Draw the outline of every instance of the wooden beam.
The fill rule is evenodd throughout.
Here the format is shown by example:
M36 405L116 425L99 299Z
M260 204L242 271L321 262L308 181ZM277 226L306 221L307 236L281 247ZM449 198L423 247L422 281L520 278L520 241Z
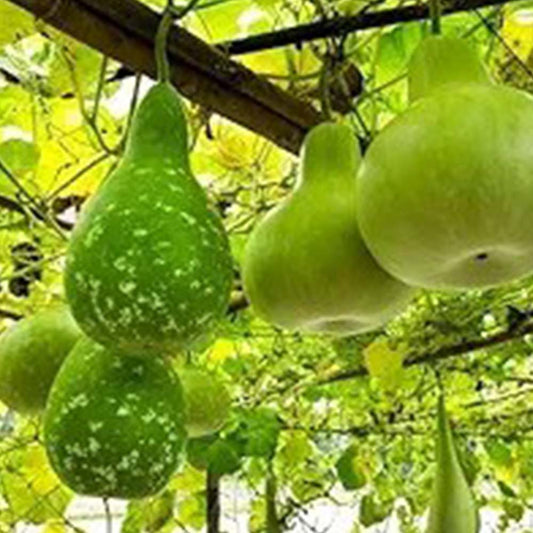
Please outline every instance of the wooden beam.
M257 75L242 65L229 59L226 54L202 41L182 28L174 27L170 33L168 46L172 82L186 98L243 126L265 137L290 152L297 153L306 132L321 121L320 114L310 105L301 101ZM140 73L155 77L154 39L160 18L159 14L135 0L9 0L13 3L29 11L52 26Z
M299 45L305 42L336 36L340 36L356 31L427 19L430 17L430 11L429 4L418 3L414 5L410 5L372 11L366 11L350 16L340 16L251 36L219 44L218 46L226 51L231 55L245 54L295 44ZM442 5L442 15L450 15L455 13L474 10L480 8L508 3L519 0L443 0Z

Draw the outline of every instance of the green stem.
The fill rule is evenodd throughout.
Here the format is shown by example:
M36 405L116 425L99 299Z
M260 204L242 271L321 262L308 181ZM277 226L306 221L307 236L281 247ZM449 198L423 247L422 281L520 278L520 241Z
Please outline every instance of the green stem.
M320 96L322 111L322 113L324 120L329 121L332 119L332 110L330 90L329 86L332 66L331 63L331 59L326 55L324 61L320 78Z
M104 87L105 83L105 78L107 70L108 62L109 60L107 56L104 56L102 60L99 77L97 88L94 101L94 104L91 116L92 121L96 121L98 116L99 108Z
M155 50L157 70L157 78L159 82L168 82L170 78L170 70L167 53L167 42L169 31L173 22L173 12L171 3L170 1L163 13L157 32L155 40Z
M431 28L431 33L434 35L441 35L441 20L442 8L440 0L430 0L429 5L430 10Z

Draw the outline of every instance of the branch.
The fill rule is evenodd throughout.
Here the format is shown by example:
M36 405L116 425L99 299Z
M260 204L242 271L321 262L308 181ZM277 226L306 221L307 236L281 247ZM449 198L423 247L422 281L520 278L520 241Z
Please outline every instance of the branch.
M26 216L28 212L36 219L42 222L46 222L50 220L43 211L32 206L28 207L28 211L18 202L6 196L0 195L0 209L3 209ZM54 217L54 223L61 228L67 230L72 230L73 224Z
M426 3L371 12L364 12L353 16L337 17L256 35L219 44L219 47L231 55L238 55L295 44L298 45L304 42L335 36L341 36L351 32L413 21L429 19L429 7ZM505 4L516 0L444 0L442 7L442 16L489 6Z
M207 533L220 533L219 525L220 523L220 477L208 469L206 476L206 513Z
M172 82L185 97L265 137L293 153L297 153L306 132L321 120L320 114L311 106L255 74L244 66L230 60L225 53L213 47L181 28L173 27L169 35L168 48ZM75 2L64 0L10 0L55 27L125 65L132 70L155 78L154 40L160 19L159 15L145 5L134 0L79 0Z
M20 320L24 317L18 313L5 309L0 309L0 319L4 319L6 318L14 320Z
M407 357L404 363L404 367L408 367L425 363L430 363L468 353L478 351L482 349L518 340L528 334L533 333L533 322L528 322L518 327L511 327L501 332L491 336L442 347L432 352L428 352L420 354L413 354ZM319 385L323 385L369 375L367 369L362 366L351 370L344 371L331 375L318 383Z

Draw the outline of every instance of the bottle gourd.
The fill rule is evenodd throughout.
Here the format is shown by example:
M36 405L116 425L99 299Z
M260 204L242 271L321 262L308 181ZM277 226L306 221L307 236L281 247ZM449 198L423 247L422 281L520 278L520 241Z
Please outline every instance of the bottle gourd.
M433 289L464 289L494 286L523 277L533 271L533 233L530 229L533 210L533 152L531 148L531 132L533 128L533 98L525 92L493 84L475 53L462 41L440 37L430 37L421 43L410 62L408 79L411 103L408 109L385 127L370 146L358 176L358 209L361 231L370 250L382 267L407 284Z
M475 502L459 461L445 408L444 399L441 395L438 402L438 428L437 467L436 478L434 483L432 503L430 509L428 527L425 533L477 533L479 526L479 518Z
M79 494L103 497L140 498L155 494L166 485L178 466L183 454L186 435L184 424L184 403L182 389L175 373L164 358L155 357L118 355L87 338L82 338L65 361L52 387L44 418L44 440L47 453L54 470L66 485Z
M81 336L81 332L74 321L66 306L55 306L41 311L14 324L0 336L0 400L12 409L22 414L37 414L44 409L50 389L62 363Z
M185 426L189 438L198 438L215 433L223 426L227 419L231 404L231 400L225 387L215 376L205 371L186 366L178 374L183 390L185 406Z
M258 315L277 325L296 330L337 334L352 334L376 328L403 309L411 295L411 290L381 269L368 251L359 233L356 209L356 174L361 158L356 138L348 126L330 123L324 123L314 128L304 140L298 183L292 195L269 213L257 226L250 237L246 247L243 274L245 291Z
M66 294L74 316L86 334L102 344L127 352L174 353L187 347L203 336L225 312L232 283L232 262L227 238L220 218L208 205L206 194L192 174L189 162L186 119L180 97L167 80L168 72L147 94L134 115L124 155L119 165L103 183L84 208L72 236L68 250L65 277ZM164 48L164 40L160 39L159 46Z

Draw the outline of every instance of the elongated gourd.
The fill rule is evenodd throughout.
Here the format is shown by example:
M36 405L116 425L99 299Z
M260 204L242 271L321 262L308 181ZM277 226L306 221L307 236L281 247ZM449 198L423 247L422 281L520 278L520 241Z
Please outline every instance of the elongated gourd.
M167 361L163 357L128 356L110 351L87 338L82 338L65 361L53 385L44 415L44 440L48 456L55 471L65 484L79 494L103 497L140 498L155 494L165 486L181 461L186 435L184 424L185 411L182 390L176 375Z
M440 396L438 403L438 433L437 456L437 469L432 502L430 510L427 533L477 533L479 526L479 520L478 513L474 499L458 458L445 408L444 398Z
M232 282L232 264L227 237L219 216L209 207L206 195L192 174L189 163L186 119L180 97L168 81L164 80L152 87L135 113L124 155L119 165L103 183L84 208L72 236L68 250L65 277L66 294L75 318L86 334L100 343L127 352L174 353L188 347L210 330L226 309Z
M531 132L533 128L533 98L525 92L493 84L481 62L464 41L439 37L430 37L422 42L414 54L409 67L409 89L411 105L380 132L369 148L358 176L358 209L361 232L371 252L384 269L407 284L432 289L460 289L496 286L525 276L533 271L533 233L530 229L533 209L533 152L531 148Z
M43 410L52 384L62 363L81 336L81 332L66 307L58 305L41 311L14 324L0 336L0 400L15 411L24 414L36 414Z
M274 324L294 330L340 334L351 334L377 328L405 307L411 296L411 289L393 278L379 267L368 251L359 233L356 206L356 174L361 158L356 138L348 126L330 123L324 123L314 128L305 139L301 156L301 165L298 183L292 195L269 213L255 228L247 243L243 272L245 291L258 315Z

